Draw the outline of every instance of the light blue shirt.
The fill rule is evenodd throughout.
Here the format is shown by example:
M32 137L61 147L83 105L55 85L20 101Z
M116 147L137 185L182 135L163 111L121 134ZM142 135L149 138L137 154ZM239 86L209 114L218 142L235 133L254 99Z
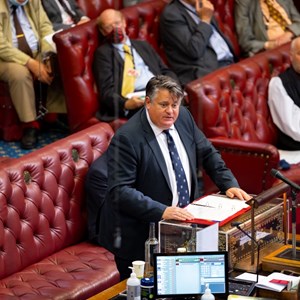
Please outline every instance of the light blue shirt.
M136 77L135 84L135 91L140 91L145 90L147 82L155 75L149 70L149 68L138 53L132 46L129 38L127 36L126 43L130 48L133 56L134 64L134 66L138 73L138 76ZM124 60L125 54L123 50L123 45L124 44L121 43L112 45L118 50L120 55Z
M27 42L33 53L38 51L38 40L35 35L30 24L28 19L22 6L20 6L16 9L16 13L21 27L25 36ZM18 41L16 36L16 32L15 28L12 13L10 16L11 22L12 38L12 42L14 47L18 48ZM10 9L12 12L12 7L10 4Z
M210 45L214 50L217 56L218 61L225 60L233 60L233 56L226 42L213 25L210 24L211 28L212 26L213 33L210 38L209 41ZM180 1L186 8L187 11L196 24L199 24L201 20L197 13L195 8L193 6L186 3L182 1Z

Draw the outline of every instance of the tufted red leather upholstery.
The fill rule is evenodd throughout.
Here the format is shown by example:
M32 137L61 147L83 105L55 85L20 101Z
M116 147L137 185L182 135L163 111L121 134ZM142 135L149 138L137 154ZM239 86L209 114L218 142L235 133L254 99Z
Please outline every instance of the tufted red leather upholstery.
M91 22L57 33L54 37L58 52L58 56L65 94L70 128L73 132L99 122L95 116L98 109L98 93L95 86L92 70L93 57L94 53L100 42L98 30L96 24L96 20L92 20ZM162 54L158 37L158 17L166 2L162 0L152 0L127 7L122 10L126 18L128 25L127 29L128 33L131 38L146 39ZM127 121L119 119L110 124L115 129Z
M289 43L277 49L260 53L253 57L219 70L204 77L188 84L186 88L190 102L190 110L198 125L221 152L227 164L231 168L238 179L242 187L251 193L257 194L271 187L275 181L270 174L271 168L278 168L279 156L276 146L277 130L271 118L267 104L268 88L268 83L271 76L277 75L289 66ZM300 164L287 171L282 171L283 174L293 180L300 181Z
M91 19L97 18L102 11L108 8L113 8L118 10L122 8L123 6L123 1L121 0L95 0L91 1L81 0L77 0L78 4L85 14L87 16Z
M113 134L112 128L106 122L98 124L17 159L13 159L2 163L0 173L0 299L14 299L9 297L20 297L20 299L85 299L113 285L119 281L119 274L116 268L113 255L104 248L86 242L87 226L84 193L84 180L88 169L92 162L106 150Z

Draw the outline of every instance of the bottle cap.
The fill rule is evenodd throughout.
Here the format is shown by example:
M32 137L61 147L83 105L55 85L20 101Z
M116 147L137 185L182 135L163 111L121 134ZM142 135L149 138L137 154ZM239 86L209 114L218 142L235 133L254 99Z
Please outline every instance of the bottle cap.
M141 285L143 286L147 286L149 287L154 285L154 281L153 277L149 277L151 278L142 278L141 281Z

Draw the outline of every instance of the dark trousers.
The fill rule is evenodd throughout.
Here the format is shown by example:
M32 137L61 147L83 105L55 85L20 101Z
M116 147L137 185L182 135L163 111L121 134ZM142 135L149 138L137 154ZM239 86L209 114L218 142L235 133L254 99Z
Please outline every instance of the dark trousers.
M117 268L120 274L120 279L121 281L125 279L129 278L132 271L129 267L132 267L132 261L130 260L123 259L119 257L115 257L115 261L117 266Z

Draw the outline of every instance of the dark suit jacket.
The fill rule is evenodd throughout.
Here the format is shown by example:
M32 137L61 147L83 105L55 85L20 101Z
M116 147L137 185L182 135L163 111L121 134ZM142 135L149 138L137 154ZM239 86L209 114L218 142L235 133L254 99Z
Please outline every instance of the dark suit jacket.
M100 114L99 118L104 121L108 121L120 117L125 117L124 112L124 107L125 99L121 95L123 77L124 61L117 50L110 44L106 43L102 45L95 51L93 67L93 71L99 94L100 108ZM177 80L178 79L174 72L167 67L151 45L148 42L139 40L131 40L132 47L136 50L154 75L167 75ZM131 113L126 117L131 117Z
M97 159L93 162L88 171L86 177L85 182L86 202L88 218L87 217L88 225L88 239L93 242L97 243L98 239L98 227L100 215L100 212L104 202L105 195L107 191L107 152L105 152Z
M183 85L195 79L203 76L217 69L218 65L217 56L215 52L209 45L209 39L213 32L212 27L204 22L201 22L197 25L181 3L177 0L172 0L164 9L160 17L160 34L169 65L176 74ZM212 19L212 23L227 43L232 53L234 54L232 46L219 29L215 19Z
M173 198L166 166L163 155L155 136L147 120L145 108L142 108L118 130L114 136L108 149L108 192L101 212L100 223L100 244L113 252L116 256L126 259L144 259L144 244L149 232L149 222L157 222L161 220L163 213L167 206L171 206ZM188 156L192 175L191 182L191 200L198 198L201 194L202 181L199 177L199 170L203 167L217 185L221 191L225 192L230 187L238 187L238 183L231 172L225 165L218 152L198 128L188 110L182 106L175 126L184 145ZM120 224L122 241L120 249L115 249L113 235L118 224Z
M53 0L42 0L42 4L49 18L53 25L53 28L55 31L61 29L65 29L70 27L70 25L66 25L62 23L62 19L59 8L55 1ZM76 15L76 19L75 23L77 23L84 15L84 14L77 4L75 0L68 0L69 3L72 9Z
M236 0L234 8L235 9L234 14L235 25L239 44L245 56L251 56L263 50L264 50L264 44L268 39L266 27L259 0ZM290 19L292 23L287 28L297 36L300 35L300 15L295 6L293 0L277 0L278 4L284 9Z

